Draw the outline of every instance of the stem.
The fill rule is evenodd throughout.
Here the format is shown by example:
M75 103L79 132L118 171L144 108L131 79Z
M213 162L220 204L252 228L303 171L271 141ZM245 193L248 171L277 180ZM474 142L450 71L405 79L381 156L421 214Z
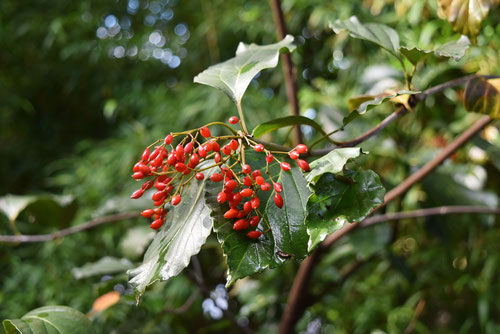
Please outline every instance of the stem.
M243 132L246 134L248 134L248 132L245 121L242 109L241 102L242 101L237 101L236 104L238 112L240 119L241 124Z
M227 124L223 122L214 121L207 124L205 126L218 125L226 127L228 129L235 135L237 134L237 131L235 130Z
M105 224L122 220L140 217L140 213L134 212L129 213L121 213L113 215L97 218L72 227L53 232L49 234L31 235L0 235L0 242L5 243L25 243L44 242L62 238L66 236L99 226Z
M281 55L286 91L288 100L290 107L290 114L296 116L300 115L297 93L296 71L292 63L291 58L289 53L283 53ZM278 40L285 38L286 32L286 24L284 20L283 12L281 6L280 0L270 0L270 4L276 29ZM302 142L302 134L300 126L298 124L294 126L294 147Z

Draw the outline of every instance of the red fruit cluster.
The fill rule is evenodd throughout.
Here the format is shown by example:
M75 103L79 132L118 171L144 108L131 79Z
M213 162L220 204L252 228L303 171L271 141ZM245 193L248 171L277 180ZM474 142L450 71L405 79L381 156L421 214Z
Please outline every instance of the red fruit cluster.
M283 186L273 180L269 172L269 164L275 160L279 163L282 170L289 171L291 167L289 163L280 161L271 153L281 154L285 152L276 152L267 150L264 145L256 142L252 139L241 134L230 136L213 137L207 125L200 128L180 133L172 133L145 149L139 161L134 165L132 177L137 180L149 179L143 183L141 188L132 194L131 198L136 199L142 197L144 192L154 187L156 190L152 195L153 204L156 208L144 210L141 214L145 217L154 219L150 228L157 229L163 225L170 205L175 206L181 202L183 190L194 179L200 181L205 178L203 171L217 167L221 170L210 175L209 181L223 184L217 196L217 202L221 204L227 203L230 207L224 214L225 219L233 219L233 229L239 231L246 231L247 238L256 239L263 233L257 229L261 219L270 227L259 209L261 204L258 193L270 191L274 192L274 202L277 207L282 208L284 203L281 194ZM249 146L257 152L263 152L266 156L266 168L264 172L260 170L252 170L251 166L245 163L245 156L244 152ZM290 157L298 162L299 167L306 171L310 169L306 161L299 159L300 154L307 153L307 146L301 144L288 153ZM229 124L238 124L240 120L236 117L230 117ZM212 164L199 165L206 160L211 160Z

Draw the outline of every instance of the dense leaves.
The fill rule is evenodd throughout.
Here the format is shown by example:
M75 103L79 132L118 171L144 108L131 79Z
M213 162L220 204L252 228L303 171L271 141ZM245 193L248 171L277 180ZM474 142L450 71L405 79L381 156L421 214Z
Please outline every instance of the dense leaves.
M78 311L69 307L63 306L46 306L31 311L26 314L20 319L4 320L3 324L6 334L64 334L68 333L83 334L90 334L95 332L90 321L85 315Z

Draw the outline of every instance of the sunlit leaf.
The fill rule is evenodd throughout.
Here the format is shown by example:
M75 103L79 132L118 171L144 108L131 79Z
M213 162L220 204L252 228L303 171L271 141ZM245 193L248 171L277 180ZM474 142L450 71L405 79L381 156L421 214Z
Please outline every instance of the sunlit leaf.
M361 23L355 15L346 20L337 20L333 22L330 22L329 27L333 29L336 34L343 30L347 30L352 37L365 40L370 41L380 46L399 59L400 57L399 51L400 47L399 36L395 30L385 25L376 23Z
M481 77L477 77L468 81L468 82L465 88L464 101L465 106L468 111L481 112L479 113L488 114L493 118L500 118L500 78L492 79L488 79Z
M480 31L482 22L487 15L489 10L493 3L491 0L438 0L439 7L438 14L442 19L446 19L451 25L454 31L467 36L471 39L472 42L476 43L476 38Z
M459 61L464 55L470 44L470 40L464 35L462 35L457 42L449 42L442 45L438 47L433 50L424 50L416 47L412 48L401 47L400 51L411 63L415 65L426 57L430 54L433 54L440 57L445 57L452 58L456 61Z
M270 121L259 124L253 131L252 135L256 138L258 138L269 132L274 131L280 128L289 126L298 125L308 125L312 127L316 130L323 135L327 135L326 134L320 125L313 120L309 118L302 116L288 116L282 118L274 119Z
M3 322L4 329L7 334L65 334L69 333L76 334L90 334L95 332L89 319L83 314L76 310L66 306L45 306L31 311L23 316L21 319L5 320Z
M311 186L314 193L309 199L307 206L308 215L306 220L307 230L310 237L307 250L311 251L330 234L339 229L347 222L349 223L362 221L371 211L374 208L383 202L384 198L385 190L381 183L377 174L370 170L363 170L359 171L347 171L340 177L330 173L323 174L316 184Z
M168 212L166 221L154 238L144 257L143 264L137 268L129 271L131 277L130 282L136 290L138 299L143 293L147 286L159 280L163 281L177 275L189 264L191 256L197 254L209 235L212 227L212 221L210 217L210 211L205 204L204 195L204 187L211 170L205 172L206 179L202 181L193 181L184 190L181 203Z
M305 179L300 170L294 166L291 171L283 172L277 163L272 163L270 167L270 173L274 181L283 184L282 196L285 204L281 209L275 206L273 197L275 193L271 191L265 192L261 191L257 192L261 202L259 210L264 213L265 220L261 219L258 229L264 233L258 240L249 239L246 235L247 231L234 231L232 227L235 219L225 219L222 214L230 208L227 204L221 206L216 200L217 195L221 190L221 184L211 183L207 184L207 205L211 208L214 221L214 229L222 246L228 267L227 285L231 285L238 279L261 271L267 268L273 268L285 261L288 257L292 256L300 259L307 255L307 242L308 238L304 223L306 212L306 203L310 193ZM265 176L265 155L247 152L246 162L250 164L254 170L259 168ZM270 182L267 177L266 181Z
M361 154L361 149L358 147L354 147L350 148L341 148L333 150L324 156L310 163L311 170L306 177L306 181L314 185L323 174L328 173L333 173L333 174L341 172L348 161L357 157Z
M294 40L293 36L288 35L281 41L275 44L263 45L249 44L240 43L237 49L235 57L224 62L210 67L195 77L193 81L220 89L230 97L235 103L239 103L252 79L263 69L276 67L278 63L280 51L285 50L292 52L296 46L292 44Z

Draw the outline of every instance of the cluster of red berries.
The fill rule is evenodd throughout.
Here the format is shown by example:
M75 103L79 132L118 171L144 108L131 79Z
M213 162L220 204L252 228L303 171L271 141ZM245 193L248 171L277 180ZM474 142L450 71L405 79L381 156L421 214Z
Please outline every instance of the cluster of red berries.
M251 229L247 234L249 238L254 239L259 238L262 233L256 229L263 215L259 210L260 200L257 195L258 191L274 191L274 201L277 207L282 208L283 200L281 193L284 187L279 183L274 181L269 172L269 163L277 161L283 171L288 171L292 168L289 163L279 161L272 153L288 154L291 159L297 160L299 167L307 172L310 168L307 162L299 158L300 154L307 153L307 146L301 144L289 152L268 151L263 144L255 142L252 138L240 133L228 136L213 137L209 128L205 126L198 129L179 133L172 133L145 149L140 160L134 165L132 178L139 180L149 177L153 177L142 184L141 188L133 193L131 198L136 199L141 197L145 191L155 187L157 191L152 194L153 203L156 208L142 211L142 216L154 219L150 227L157 230L163 225L168 211L169 203L175 207L181 202L184 189L194 179L200 181L205 178L203 171L216 167L220 167L220 172L211 174L209 178L212 182L222 182L222 188L217 197L218 204L229 203L229 209L224 214L225 219L235 219L233 229L239 231ZM259 169L253 170L251 166L245 163L245 150L249 147L256 151L266 154L266 173L271 183L267 182ZM230 117L229 124L235 124L239 123L238 117ZM177 137L183 137L175 147L172 144ZM200 164L210 160L211 164ZM226 143L221 147L222 142ZM150 150L155 145L154 150Z

